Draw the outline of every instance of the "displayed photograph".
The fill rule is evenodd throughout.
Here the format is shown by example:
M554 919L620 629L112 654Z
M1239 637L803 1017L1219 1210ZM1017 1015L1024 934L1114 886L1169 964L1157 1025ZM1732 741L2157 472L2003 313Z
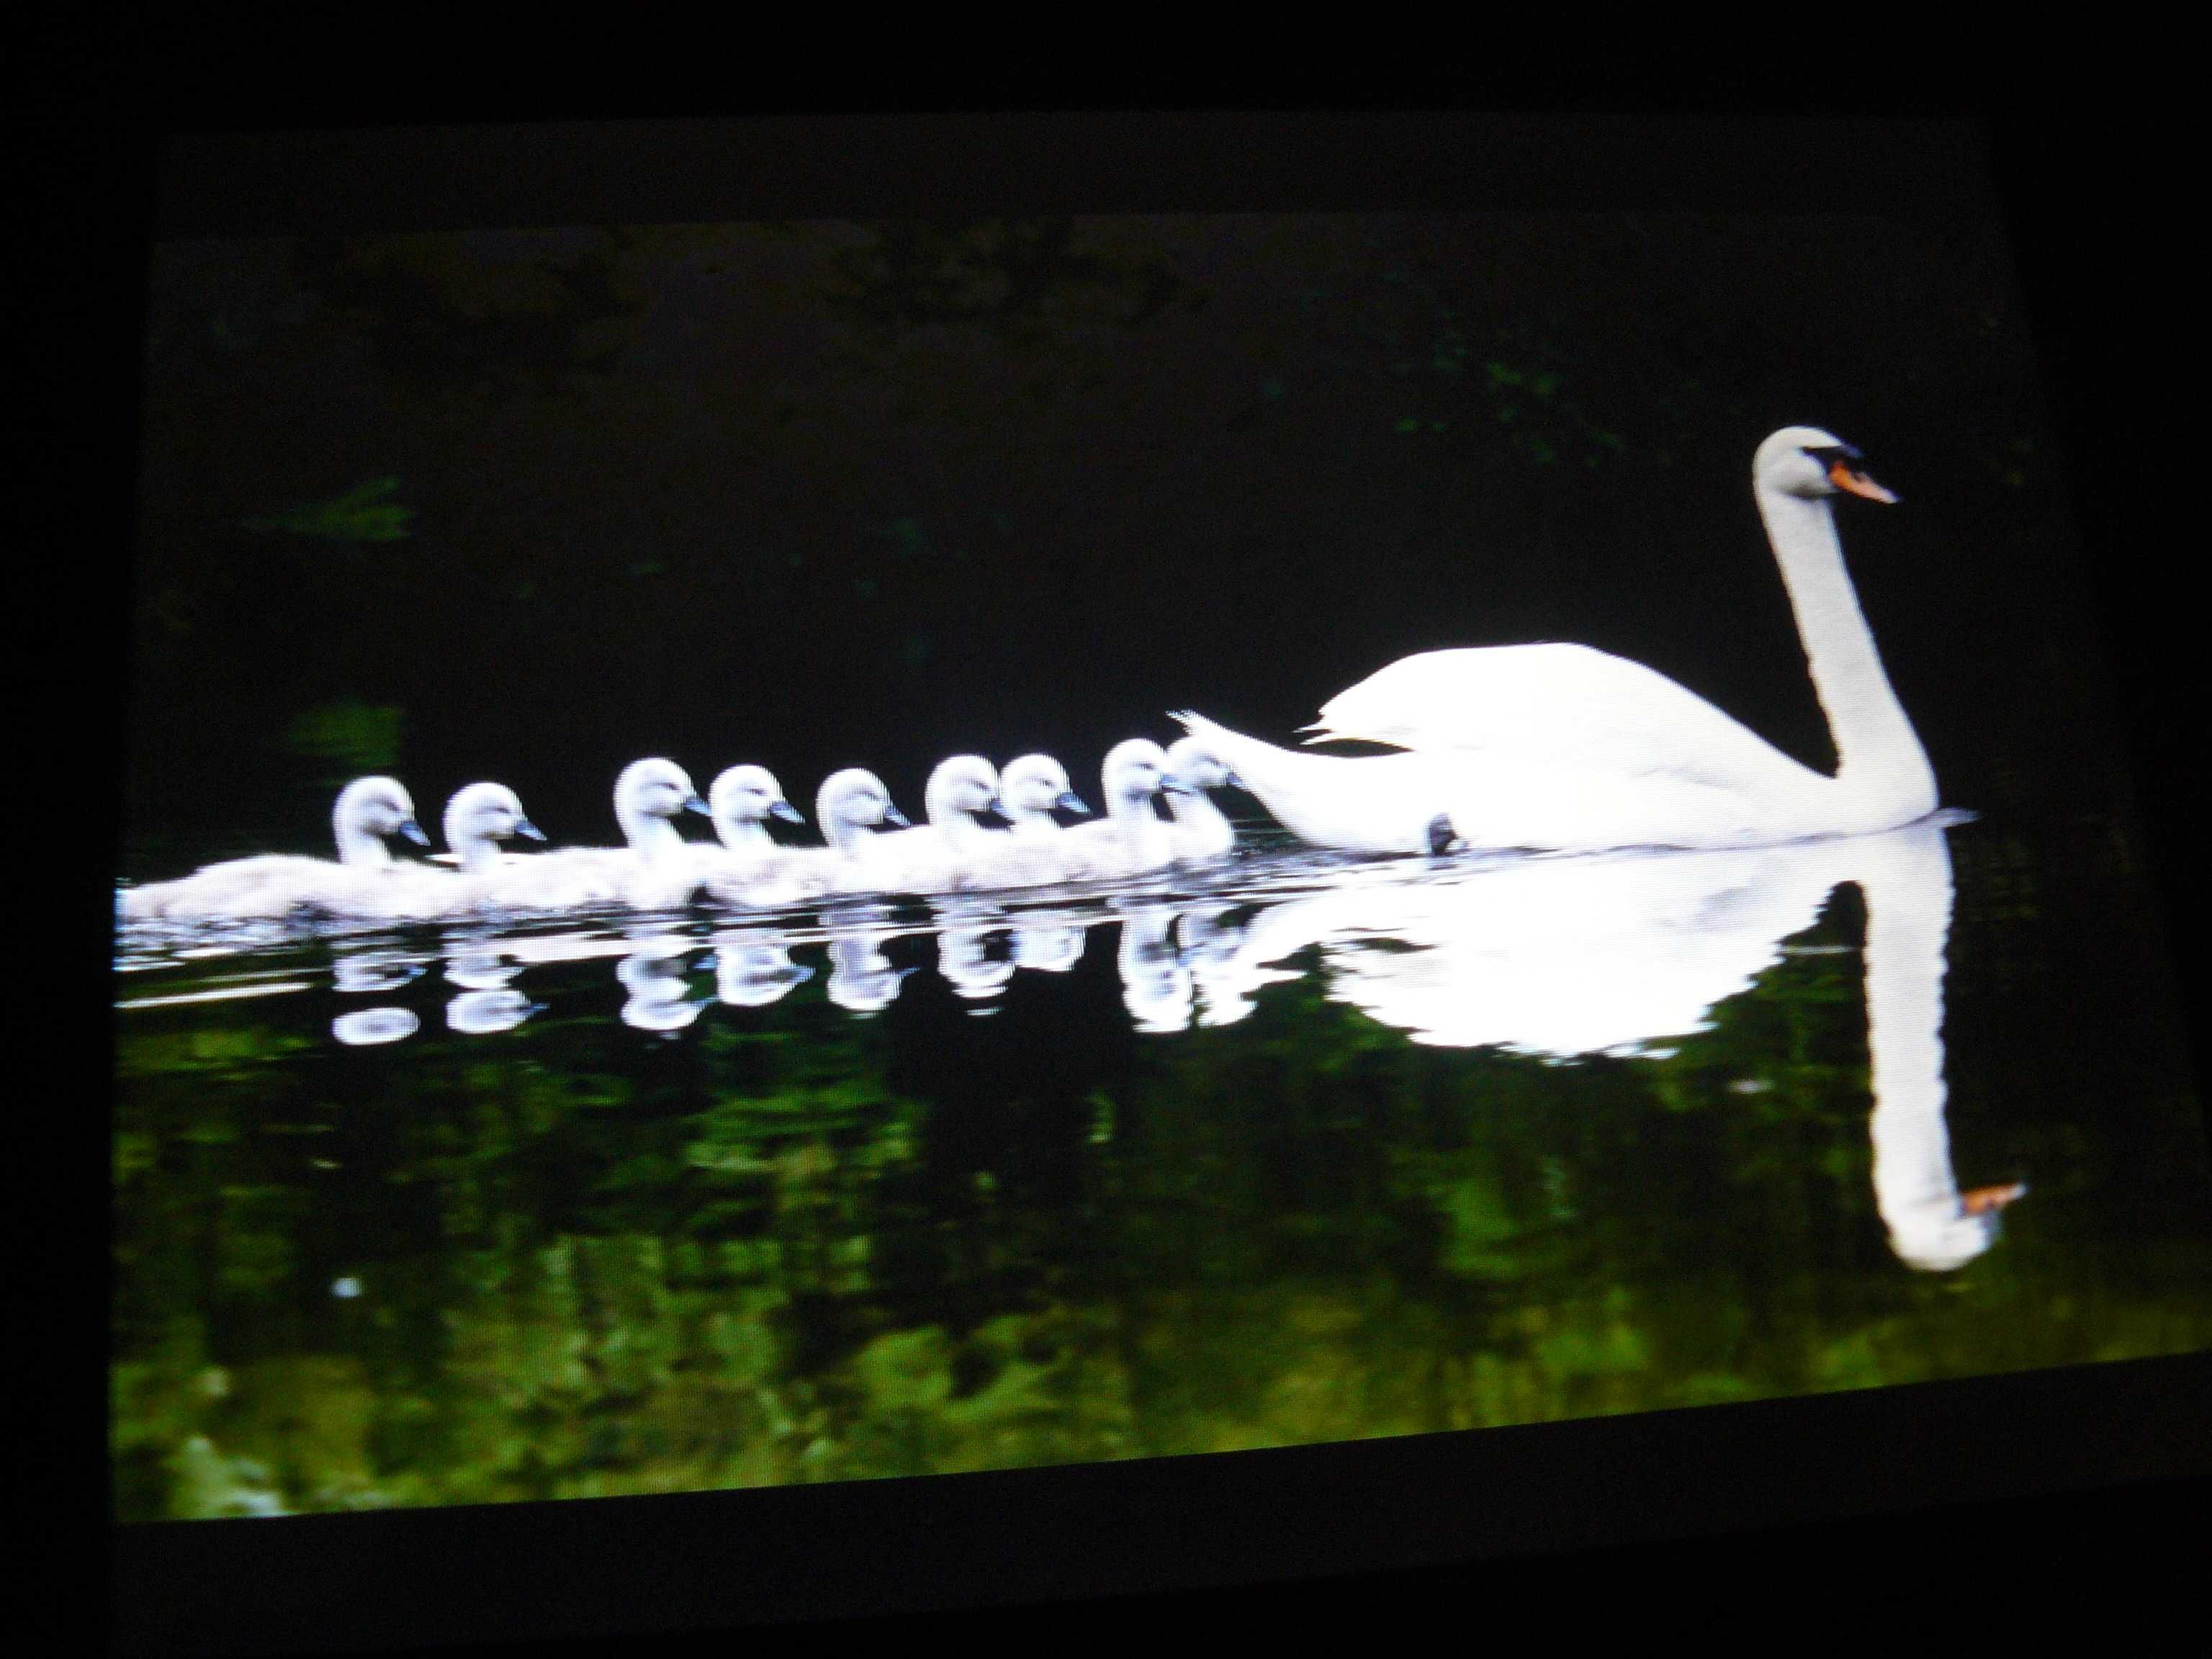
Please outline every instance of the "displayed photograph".
M2002 237L1972 218L1595 213L1211 215L586 225L160 240L149 270L125 807L115 889L110 1468L114 1519L128 1523L729 1490L1344 1443L1878 1388L2212 1349L2212 1172L2038 374Z

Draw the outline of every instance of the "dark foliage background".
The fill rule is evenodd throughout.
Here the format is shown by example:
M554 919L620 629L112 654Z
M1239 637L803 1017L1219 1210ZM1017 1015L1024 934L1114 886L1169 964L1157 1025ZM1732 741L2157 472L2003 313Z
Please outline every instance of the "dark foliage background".
M1621 215L1191 216L593 228L165 243L151 271L127 865L142 878L208 854L320 845L329 789L356 770L396 769L426 811L477 775L511 781L558 840L609 839L608 783L629 758L668 752L705 780L741 759L769 763L800 801L836 765L872 764L910 806L942 754L1049 748L1086 777L1106 747L1185 705L1281 737L1338 689L1406 652L1448 645L1579 639L1659 666L1818 767L1833 760L1747 484L1749 451L1771 427L1805 420L1858 441L1905 505L1844 512L1846 545L1878 638L1954 803L2012 815L2079 814L2110 805L2053 449L2001 245L1990 226L1952 220Z

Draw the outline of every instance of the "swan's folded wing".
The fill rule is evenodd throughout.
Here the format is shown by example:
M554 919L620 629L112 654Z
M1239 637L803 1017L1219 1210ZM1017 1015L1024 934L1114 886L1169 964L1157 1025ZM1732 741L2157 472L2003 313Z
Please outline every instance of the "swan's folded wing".
M1804 774L1808 770L1701 697L1648 666L1578 644L1547 644L1429 652L1402 659L1329 700L1308 742L1360 739L1418 751L1443 750L1535 757L1628 776L1662 773L1726 789L1770 785L1779 773Z

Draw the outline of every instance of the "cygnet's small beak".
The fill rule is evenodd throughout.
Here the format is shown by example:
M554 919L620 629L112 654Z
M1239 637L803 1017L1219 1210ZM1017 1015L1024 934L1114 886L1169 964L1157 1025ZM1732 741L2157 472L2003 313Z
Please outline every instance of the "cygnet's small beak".
M708 803L695 793L687 798L683 804L682 809L711 817L713 813Z
M1010 824L1013 822L1006 811L1000 799L995 794L985 805L975 817L994 818L1004 823Z
M527 818L518 819L514 831L516 835L544 843L547 838L544 832Z
M796 824L805 823L803 814L787 800L779 799L773 804L769 810L771 816L785 822Z
M1056 799L1054 805L1059 810L1082 815L1089 815L1091 810L1072 791L1064 791Z
M911 821L896 806L886 805L881 821L899 827L910 827Z
M1224 786L1249 792L1248 787L1239 775L1231 769L1226 772Z
M1171 793L1191 794L1198 793L1188 782L1179 775L1172 774L1162 775L1158 787L1160 790Z
M411 817L402 821L397 827L397 833L420 846L427 848L431 844L428 837L420 824Z

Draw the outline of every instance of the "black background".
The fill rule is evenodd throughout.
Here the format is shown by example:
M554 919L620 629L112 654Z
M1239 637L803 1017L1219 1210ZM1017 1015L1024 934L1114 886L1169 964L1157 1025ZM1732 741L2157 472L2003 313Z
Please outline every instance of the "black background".
M2201 641L2182 601L2200 550L2168 518L2196 495L2200 417L2172 404L2195 314L2176 234L2191 196L2178 100L2153 42L2031 38L1960 43L1868 39L1854 19L1807 14L1771 44L1718 51L1686 42L1512 52L1492 28L1464 46L1425 41L1358 62L1324 52L1202 63L1166 50L955 49L775 58L764 40L662 33L626 47L611 17L587 35L541 17L562 66L545 69L521 23L471 40L388 13L370 25L289 33L195 9L161 17L113 9L46 32L27 59L35 135L27 150L31 447L24 452L12 675L21 732L19 783L61 777L72 840L115 819L121 781L82 757L111 751L122 708L112 643L125 573L93 550L128 546L150 134L161 130L735 112L760 108L1224 106L1717 109L1974 115L1990 123L1996 167L2075 489L2074 506L2172 938L2193 939L2201 917ZM1444 1639L1479 1641L1533 1616L1546 1642L1598 1627L1616 1639L1671 1639L1712 1627L1785 1644L1859 1623L2008 1638L2069 1611L2122 1630L2185 1604L2202 1560L2202 1485L2119 1487L1529 1562L1466 1563L1328 1582L1326 1566L1288 1560L1247 1576L1311 1581L1065 1607L914 1616L864 1638L1275 1637L1290 1631L1381 1644L1443 1620ZM19 1111L58 1121L51 1154L26 1135L20 1171L54 1194L89 1191L104 1145L105 1040L72 974L105 974L108 848L95 845L51 932L27 924L15 965L53 1008L51 1085L27 1090ZM38 1245L15 1256L62 1291L50 1352L76 1352L55 1378L58 1431L30 1448L53 1476L52 1541L99 1538L101 1338L83 1265L100 1259L100 1220L58 1199L21 1207ZM2154 1474L2157 1443L2123 1455L2106 1413L2131 1410L2117 1383L2073 1372L2045 1413L1993 1412L1978 1459L2039 1461L2072 1423L2083 1446L2069 1487ZM498 1599L470 1594L470 1568L488 1585L525 1566L526 1526L484 1524L463 1547L479 1559L441 1578L392 1583L382 1628L292 1628L295 1641L377 1647ZM666 1522L630 1508L625 1540L609 1523L599 1564L650 1562ZM79 1565L32 1605L79 1630L98 1604ZM634 1602L616 1628L699 1622L681 1595ZM2172 1423L2171 1370L2131 1408ZM1409 1512L1449 1497L1434 1474L1406 1488ZM1875 1509L1926 1500L1870 1479ZM592 1579L589 1558L557 1563L571 1589ZM1945 1459L1943 1442L1899 1431L1931 1465ZM160 1589L179 1600L215 1587L169 1579ZM1675 1453L1686 1493L1702 1472ZM1933 1413L1956 1436L1975 1418ZM1006 1583L1010 1600L1051 1589ZM51 805L30 821L52 836Z

